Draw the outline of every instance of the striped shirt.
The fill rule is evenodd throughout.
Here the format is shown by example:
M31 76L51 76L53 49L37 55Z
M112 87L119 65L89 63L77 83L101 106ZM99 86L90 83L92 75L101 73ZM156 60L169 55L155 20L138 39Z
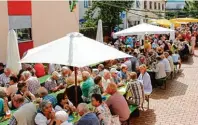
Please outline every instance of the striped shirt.
M37 95L37 90L39 89L40 85L40 83L38 79L36 78L38 77L31 77L29 78L28 78L26 82L27 82L28 88L28 89L31 93L35 95L36 93Z
M143 103L143 99L144 95L143 94L144 92L143 85L140 81L136 80L132 81L132 79L128 84L126 90L127 95L126 96L127 101L129 104L138 105L138 106L142 104Z
M10 80L11 79L4 74L6 73L4 73L0 75L0 85L3 86L9 85Z

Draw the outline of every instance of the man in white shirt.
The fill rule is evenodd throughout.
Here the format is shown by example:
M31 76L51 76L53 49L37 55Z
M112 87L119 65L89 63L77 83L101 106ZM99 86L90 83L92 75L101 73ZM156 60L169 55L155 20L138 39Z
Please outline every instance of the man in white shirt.
M109 71L105 69L104 72L104 76L102 78L102 83L104 91L106 91L106 89L108 85L108 84L112 82L111 75Z
M161 55L162 61L163 65L164 63L166 75L167 77L170 76L171 72L171 69L170 64L168 60L164 55L164 54Z
M151 69L156 73L155 75L155 79L158 79L156 80L161 79L166 77L165 66L163 62L162 63L162 58L160 57L158 57L156 58L158 62L155 67L156 68Z

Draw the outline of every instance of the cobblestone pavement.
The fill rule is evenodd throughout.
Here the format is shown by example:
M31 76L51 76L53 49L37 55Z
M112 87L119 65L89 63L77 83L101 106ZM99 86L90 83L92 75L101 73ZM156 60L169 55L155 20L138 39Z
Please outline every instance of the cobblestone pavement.
M158 89L154 89L150 99L150 109L145 111L141 111L140 113L140 117L131 119L131 125L198 125L198 56L193 56L188 59L188 61L183 63L182 66L183 72L179 74L178 75L174 80L169 80L167 83L167 88L166 90ZM198 55L198 50L196 50L196 55ZM145 102L144 107L148 106Z

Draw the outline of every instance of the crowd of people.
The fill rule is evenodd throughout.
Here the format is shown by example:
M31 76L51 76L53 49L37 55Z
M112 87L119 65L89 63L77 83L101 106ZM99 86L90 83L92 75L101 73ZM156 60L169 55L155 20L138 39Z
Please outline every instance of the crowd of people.
M31 125L35 124L40 125L69 125L73 124L68 120L70 115L81 116L80 120L75 124L80 125L113 125L126 124L130 116L130 110L129 105L133 105L138 106L139 109L144 109L143 104L145 100L148 101L148 95L152 94L153 84L149 72L155 72L156 86L162 86L161 79L172 78L172 75L176 70L181 68L181 62L184 57L194 53L194 46L198 36L197 33L198 24L189 24L176 29L176 40L169 40L169 35L147 35L144 40L138 41L136 36L119 37L107 45L109 45L131 55L131 58L109 60L91 67L77 68L77 94L75 91L75 73L73 67L64 66L56 64L43 64L39 63L35 64L23 64L23 67L18 74L14 74L9 68L5 68L4 64L0 63L0 90L0 115L6 118L10 118L9 123L11 125ZM42 86L38 78L46 75L49 74L50 76ZM121 87L125 87L125 91L124 95L117 90ZM61 91L61 89L65 91L58 93L56 97L50 94ZM10 112L16 110L12 116Z

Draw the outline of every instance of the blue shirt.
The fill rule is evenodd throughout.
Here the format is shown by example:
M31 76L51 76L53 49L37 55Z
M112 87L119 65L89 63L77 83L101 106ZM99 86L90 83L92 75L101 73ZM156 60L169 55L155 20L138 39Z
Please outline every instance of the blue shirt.
M173 61L174 63L179 61L180 56L178 55L180 54L174 54L172 55Z
M81 118L78 122L77 125L100 125L99 120L97 117L94 113L88 113L83 116Z
M121 71L120 72L119 70L118 75L121 79L127 79L127 74Z

